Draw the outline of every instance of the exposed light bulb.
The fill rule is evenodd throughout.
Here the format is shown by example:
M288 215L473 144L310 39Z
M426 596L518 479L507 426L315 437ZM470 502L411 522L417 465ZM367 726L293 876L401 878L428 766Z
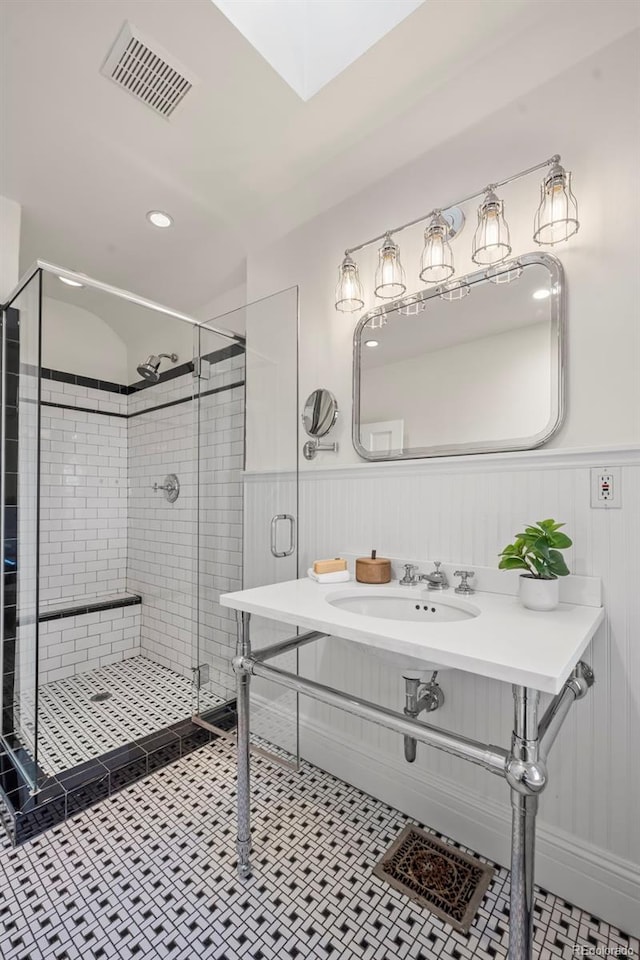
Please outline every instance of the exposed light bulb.
M399 247L393 240L388 232L379 251L379 262L375 277L375 295L382 299L391 299L399 297L406 292L405 273L400 261Z
M346 254L339 269L339 280L336 288L335 309L341 312L354 312L364 307L363 289L359 278L358 267L349 254Z
M541 201L534 220L534 241L540 245L552 245L567 240L579 230L577 203L571 189L571 174L566 172L559 162L555 162L541 184Z
M421 259L420 279L426 283L439 283L448 279L454 272L453 254L448 240L449 226L440 211L436 211L429 223L424 234L425 244Z
M478 225L474 236L472 248L472 260L481 265L492 265L500 262L508 257L511 252L509 229L503 215L503 203L490 187L486 192L484 199L478 209Z

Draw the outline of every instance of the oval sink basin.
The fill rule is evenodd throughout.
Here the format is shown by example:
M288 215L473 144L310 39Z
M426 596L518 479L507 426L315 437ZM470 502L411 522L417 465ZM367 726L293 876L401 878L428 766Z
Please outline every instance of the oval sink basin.
M328 603L356 617L366 616L401 622L418 622L432 624L473 619L480 614L480 610L469 602L448 596L444 600L439 594L436 600L424 590L420 592L407 592L400 588L382 588L371 587L349 592L345 591L330 594L325 598ZM389 666L401 671L405 677L418 677L424 680L433 671L442 669L437 663L405 655L370 645L349 641L365 647L368 653L383 661Z
M384 593L370 593L362 591L354 594L342 594L327 598L327 602L336 607L357 615L374 617L399 621L438 623L470 619L478 615L478 610L462 602L452 601L434 600L427 596L401 596Z

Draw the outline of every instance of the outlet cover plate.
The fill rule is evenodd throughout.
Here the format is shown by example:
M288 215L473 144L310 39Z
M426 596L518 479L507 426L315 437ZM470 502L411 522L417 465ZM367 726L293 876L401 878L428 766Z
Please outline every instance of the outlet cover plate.
M621 472L619 467L595 467L591 469L591 509L618 509L622 507L621 490Z

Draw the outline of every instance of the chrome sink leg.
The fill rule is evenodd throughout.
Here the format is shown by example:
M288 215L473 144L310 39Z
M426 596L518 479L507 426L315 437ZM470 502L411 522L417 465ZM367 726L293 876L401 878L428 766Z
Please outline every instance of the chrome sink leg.
M234 664L237 681L237 832L238 877L246 880L251 874L250 854L251 850L250 798L250 674L242 667L242 659L251 655L250 634L250 614L237 612L237 636L236 657Z
M526 687L514 685L513 690L515 714L511 756L507 763L506 778L511 788L512 820L510 910L509 927L509 960L533 960L533 922L535 835L538 795L546 785L547 778L545 765L539 756L538 725L538 691Z

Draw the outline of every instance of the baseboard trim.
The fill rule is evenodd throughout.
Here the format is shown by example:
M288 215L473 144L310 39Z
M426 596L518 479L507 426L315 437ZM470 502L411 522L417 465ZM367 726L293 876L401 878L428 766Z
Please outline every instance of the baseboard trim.
M303 758L420 821L468 846L497 864L509 865L510 806L507 798L504 804L462 791L459 784L387 756L371 753L362 744L348 739L334 730L301 718L301 754ZM640 867L539 820L538 824L536 858L536 881L539 885L630 934L640 937Z

